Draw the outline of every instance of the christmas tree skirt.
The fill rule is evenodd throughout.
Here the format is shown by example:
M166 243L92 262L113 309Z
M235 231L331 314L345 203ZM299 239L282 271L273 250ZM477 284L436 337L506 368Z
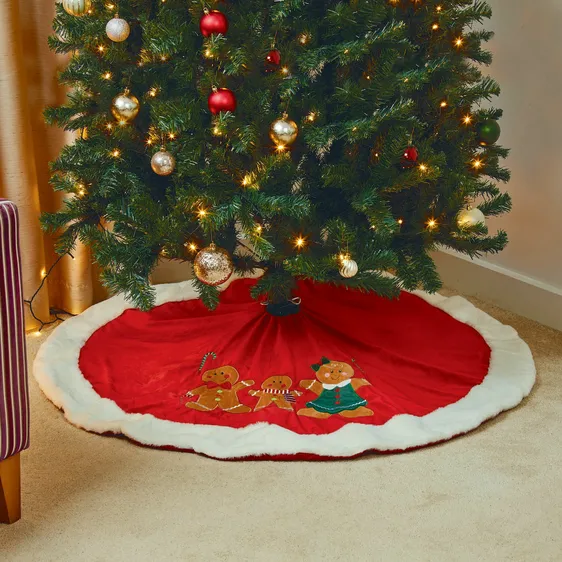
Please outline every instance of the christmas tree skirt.
M403 292L398 300L390 300L334 286L300 282L294 293L302 299L300 314L275 318L248 294L254 280L242 279L227 284L217 311L209 312L197 298L191 282L157 286L157 307L147 314L134 309L118 295L61 324L43 345L35 361L34 374L45 395L62 409L70 422L92 432L120 434L147 446L193 451L221 459L268 458L318 459L351 457L374 451L399 451L443 441L469 431L503 411L515 407L530 392L536 376L531 351L511 327L504 326L462 298Z

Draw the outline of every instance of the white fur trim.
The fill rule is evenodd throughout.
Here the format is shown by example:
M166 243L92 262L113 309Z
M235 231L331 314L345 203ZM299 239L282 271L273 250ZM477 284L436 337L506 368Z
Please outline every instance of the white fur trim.
M381 426L350 423L328 435L301 435L276 425L262 422L238 429L218 426L189 424L162 420L148 414L127 414L112 401L99 396L79 370L78 362L80 350L90 336L99 328L114 319L131 306L122 296L117 296L93 306L80 315L67 320L56 328L40 348L34 363L34 375L45 395L64 412L65 416L72 424L93 432L123 434L142 444L157 446L170 446L202 453L221 459L251 456L308 453L322 456L347 457L371 450L401 450L435 443L472 430L488 419L516 406L530 393L535 381L536 372L531 352L512 327L503 325L461 297L448 298L416 291L417 295L456 319L473 327L482 335L492 350L489 372L481 384L475 387L461 400L421 417L405 414L396 416ZM191 281L156 286L157 304L198 298Z

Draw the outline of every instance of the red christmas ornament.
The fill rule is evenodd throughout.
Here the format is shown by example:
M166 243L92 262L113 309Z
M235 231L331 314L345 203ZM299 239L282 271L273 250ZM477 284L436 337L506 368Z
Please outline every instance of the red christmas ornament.
M403 169L407 169L415 167L419 156L417 148L414 146L408 146L404 151L401 161L401 166Z
M203 15L200 20L200 29L203 36L208 37L214 34L226 34L229 26L227 17L221 12L217 10L213 10Z
M419 154L417 148L414 146L410 146L405 149L403 156L403 159L408 162L415 164L417 162Z
M237 106L237 101L234 93L230 90L226 88L221 88L209 94L208 103L209 109L213 115L215 115L221 112L226 111L234 112Z
M266 63L270 65L279 66L281 62L281 55L280 51L276 49L271 49L273 50L270 50L266 57Z
M271 49L268 53L265 58L264 63L264 69L265 73L269 73L274 72L278 70L281 62L281 55L280 51L276 49Z

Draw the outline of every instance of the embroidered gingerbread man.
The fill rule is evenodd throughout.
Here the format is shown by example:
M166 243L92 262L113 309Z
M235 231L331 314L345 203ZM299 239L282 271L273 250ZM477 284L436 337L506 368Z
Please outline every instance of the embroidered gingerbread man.
M317 394L318 398L312 401L307 402L306 407L298 411L297 415L319 418L327 418L335 414L350 418L375 415L373 411L366 407L367 401L357 394L356 389L371 384L365 379L353 379L354 370L348 363L333 361L323 357L320 364L315 364L311 366L316 373L317 380L304 380L300 382L300 386Z
M216 369L212 369L203 373L202 380L204 384L188 392L186 396L191 397L198 396L197 402L187 402L185 407L200 411L211 411L217 408L229 413L244 413L251 412L253 408L240 403L237 392L246 387L251 386L256 383L252 380L242 381L238 382L239 376L237 369L231 366L223 366Z
M281 409L290 410L294 409L291 402L295 402L295 398L303 393L299 391L290 389L294 382L290 377L282 375L276 375L265 380L261 386L261 390L250 390L249 394L253 396L260 396L259 400L253 411L257 411L273 404Z

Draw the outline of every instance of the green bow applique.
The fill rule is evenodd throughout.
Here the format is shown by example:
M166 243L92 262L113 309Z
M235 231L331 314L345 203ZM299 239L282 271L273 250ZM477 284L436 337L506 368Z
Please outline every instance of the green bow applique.
M328 358L324 357L322 357L321 362L320 364L315 364L311 365L311 367L316 373L323 365L328 364L331 362Z

